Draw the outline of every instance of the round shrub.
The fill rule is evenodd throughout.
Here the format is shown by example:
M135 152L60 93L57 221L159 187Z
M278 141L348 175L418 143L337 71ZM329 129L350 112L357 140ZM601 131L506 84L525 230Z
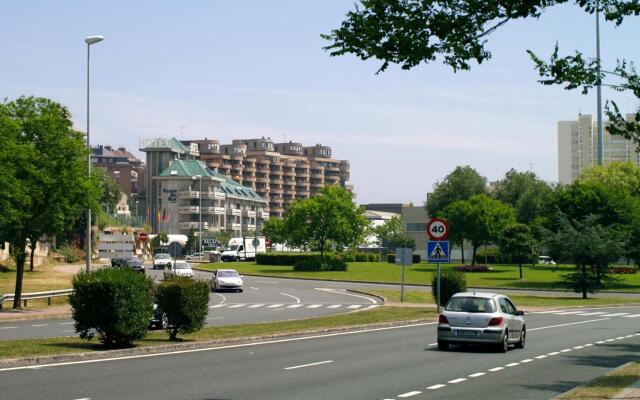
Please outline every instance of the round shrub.
M157 288L156 293L156 301L158 305L167 315L169 326L167 330L171 340L175 340L177 336L178 332L189 333L200 330L204 326L208 312L209 290L208 283L205 281L182 277L176 277L161 282Z
M450 298L457 293L466 291L466 278L463 273L450 269L446 269L441 272L441 281L440 279L441 293L440 299L441 301L441 305L446 305ZM437 274L434 274L432 282L432 293L435 301L437 302Z
M69 301L72 307L72 314L75 321L75 328L82 339L90 339L97 333L99 339L104 345L109 347L130 345L133 340L139 339L145 336L153 312L154 290L153 280L130 269L117 268L92 271L88 273L82 272L75 276L72 283L74 291L70 296Z

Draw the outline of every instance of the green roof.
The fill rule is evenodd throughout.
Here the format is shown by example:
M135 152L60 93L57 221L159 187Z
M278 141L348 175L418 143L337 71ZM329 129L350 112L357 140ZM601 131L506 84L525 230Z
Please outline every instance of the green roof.
M258 201L264 201L256 192L249 188L244 186L224 175L207 167L204 163L198 160L185 160L175 159L166 169L161 172L159 176L164 177L170 177L175 176L182 177L207 176L217 178L221 180L220 188L226 195Z
M164 138L157 138L149 141L146 146L142 149L143 151L147 150L156 149L167 149L167 148L176 153L183 154L188 153L188 149L179 141L175 138L168 139Z

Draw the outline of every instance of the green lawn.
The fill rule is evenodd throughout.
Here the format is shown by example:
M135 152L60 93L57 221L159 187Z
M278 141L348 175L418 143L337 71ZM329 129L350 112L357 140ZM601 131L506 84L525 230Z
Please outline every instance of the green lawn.
M583 300L576 293L576 297L549 297L531 296L511 295L510 298L512 298L517 306L526 307L552 307L556 308L575 307L586 307L605 306L625 304L640 304L640 299L620 297L593 297ZM410 290L404 293L404 301L410 303L418 303L436 305L430 292ZM365 292L381 296L392 302L400 302L400 290L363 289Z
M220 339L250 337L287 333L302 333L310 330L314 330L399 321L406 321L436 318L433 310L422 308L388 307L380 307L375 309L352 313L323 317L312 318L301 320L225 326L217 327L207 327L196 333L178 336L185 342L191 342ZM105 350L96 339L88 341L75 337L61 338L10 340L0 341L0 359L74 353L92 351L96 352ZM167 333L163 331L153 331L148 334L146 338L135 342L133 347L142 347L164 345L174 343L169 341Z
M401 283L401 267L383 262L355 262L349 263L349 270L345 272L294 272L292 266L257 265L253 262L237 262L235 263L202 264L199 268L212 270L220 268L236 268L240 273L271 276L309 278L348 281L364 281L386 283ZM523 280L519 279L518 267L513 265L491 265L492 271L481 273L466 273L468 287L535 289L546 289L561 288L560 282L563 275L573 270L573 266L553 266L549 265L523 266ZM436 267L423 262L406 268L406 284L423 284L430 285ZM611 275L618 278L619 282L608 289L632 292L640 291L640 273L632 274ZM452 267L449 265L443 265L442 269Z

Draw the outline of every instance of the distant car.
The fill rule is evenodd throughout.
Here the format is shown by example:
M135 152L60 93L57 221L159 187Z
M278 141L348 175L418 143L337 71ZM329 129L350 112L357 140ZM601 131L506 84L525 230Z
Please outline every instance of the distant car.
M198 252L190 255L185 256L185 260L189 261L192 260L198 260L201 258L204 260L206 260L206 255L203 253Z
M163 329L167 329L169 326L169 321L166 313L156 304L154 304L154 312L150 321L149 327L152 328Z
M512 343L517 348L524 348L526 337L526 329L523 311L519 311L510 299L504 295L489 293L474 293L465 292L455 294L449 301L439 317L437 332L438 350L447 350L451 344L489 344L495 346L500 352L506 352Z
M547 256L539 256L538 259L538 263L541 264L545 264L556 265L556 263L551 257Z
M167 266L166 265L171 263L172 262L170 254L166 253L158 253L154 256L153 263L153 269L163 269Z
M145 272L145 268L144 263L141 259L137 258L133 258L126 260L125 265L125 266L134 270L135 271L144 273Z
M172 277L189 277L193 279L194 273L190 265L185 261L181 260L177 260L174 264L170 263L166 265L164 272L164 278L166 279Z
M224 290L231 290L239 292L243 292L243 281L242 277L236 270L230 269L223 269L215 271L214 270L214 274L210 281L211 288L214 292Z

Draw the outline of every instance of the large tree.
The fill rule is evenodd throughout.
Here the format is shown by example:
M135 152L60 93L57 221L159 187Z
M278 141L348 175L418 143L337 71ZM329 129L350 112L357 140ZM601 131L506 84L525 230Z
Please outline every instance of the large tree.
M363 215L363 210L353 203L353 195L346 189L336 186L327 186L322 189L321 193L306 199L294 201L290 206L285 216L285 222L286 242L291 245L316 249L320 251L322 263L324 260L324 254L330 243L339 248L353 247L362 242L367 222Z
M627 16L640 15L640 0L512 0L496 1L478 0L361 0L354 11L348 12L340 27L322 36L331 43L326 48L332 56L354 54L363 60L376 59L382 62L378 72L385 71L390 64L399 64L402 69L410 69L422 63L441 61L452 68L454 72L470 69L473 63L479 64L491 58L491 52L487 49L488 37L503 25L516 20L538 18L547 9L567 3L573 3L585 12L593 15L597 8L604 16L605 20L620 25ZM594 59L585 58L578 50L573 55L561 57L557 47L547 63L530 52L543 84L562 84L568 89L580 88L585 94L609 75L618 79L617 89L630 92L640 100L640 77L631 63L622 60L609 71ZM640 109L636 110L635 121L626 121L615 102L607 106L607 115L612 122L609 132L623 135L640 143Z
M487 179L479 174L476 170L469 166L458 166L442 180L435 183L433 191L429 196L426 205L428 213L432 217L438 216L447 206L458 200L464 200L478 194L482 194L486 193L486 187Z
M270 248L272 248L274 244L284 244L286 239L285 225L283 220L279 218L270 218L269 220L265 221L262 230L261 234L265 236L269 240L270 244Z
M505 226L500 232L498 239L498 244L500 248L501 254L509 258L511 262L519 264L519 278L523 279L522 264L526 262L531 262L536 256L538 246L534 238L529 226L521 223L516 223Z
M9 217L0 217L0 236L9 241L14 249L16 262L16 278L14 308L20 309L27 239L44 235L52 236L69 230L88 207L97 209L100 189L93 180L87 177L87 161L88 153L82 133L73 130L69 112L61 105L45 98L21 97L13 101L5 101L0 104L0 143L15 152L8 158L16 164L1 173L16 186L2 188L10 193L0 197L9 198Z
M498 181L493 193L493 197L509 205L515 209L517 220L522 223L528 224L541 214L545 200L552 192L551 186L537 177L535 173L529 171L521 172L511 169L506 173L504 178Z

